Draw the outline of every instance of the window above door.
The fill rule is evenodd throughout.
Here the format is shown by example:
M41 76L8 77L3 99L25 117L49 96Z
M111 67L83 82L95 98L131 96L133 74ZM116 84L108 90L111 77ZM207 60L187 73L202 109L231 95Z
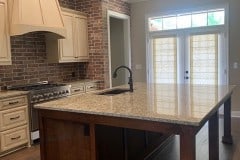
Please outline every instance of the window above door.
M173 30L189 28L204 27L215 26L224 25L225 23L225 9L223 8L215 8L217 9L206 10L202 10L193 12L189 12L178 14L165 15L161 16L153 17L148 18L148 31L151 32L158 31Z

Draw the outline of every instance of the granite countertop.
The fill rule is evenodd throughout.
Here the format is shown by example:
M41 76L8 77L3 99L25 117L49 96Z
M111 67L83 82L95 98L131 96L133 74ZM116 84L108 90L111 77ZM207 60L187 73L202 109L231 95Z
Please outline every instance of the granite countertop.
M28 91L16 91L12 90L12 91L7 90L4 90L0 91L0 99L2 99L12 97L24 95L28 94Z
M36 105L35 108L53 110L100 115L112 116L117 117L122 117L145 120L174 123L175 124L181 124L197 126L202 124L212 112L214 112L219 108L220 104L224 102L228 96L232 94L234 86L222 85L223 86L205 85L193 85L183 84L179 85L169 84L156 84L134 83L134 93L127 92L112 96L102 95L98 95L94 92L89 93L76 96L72 96ZM121 88L127 87L129 86L121 86Z

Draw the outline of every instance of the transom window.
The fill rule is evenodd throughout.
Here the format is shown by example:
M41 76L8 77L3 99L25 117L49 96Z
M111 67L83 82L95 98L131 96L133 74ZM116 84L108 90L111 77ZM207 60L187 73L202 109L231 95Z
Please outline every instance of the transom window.
M172 15L167 15L156 17L150 17L148 20L149 30L150 32L157 31L180 29L198 27L204 27L211 26L224 25L225 23L225 9L219 8L221 9L206 10L195 12L191 12L178 14Z

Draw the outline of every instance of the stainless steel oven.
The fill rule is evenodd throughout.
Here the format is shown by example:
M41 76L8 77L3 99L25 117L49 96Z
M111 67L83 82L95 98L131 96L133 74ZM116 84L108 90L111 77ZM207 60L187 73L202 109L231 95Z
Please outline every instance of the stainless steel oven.
M45 102L56 99L68 96L70 95L70 90L71 86L66 84L50 83L49 83L45 81L43 82L41 82L33 84L17 86L8 86L7 89L12 90L18 90L29 91L28 97L29 105L30 128L31 142L33 144L39 141L39 132L38 117L38 113L36 109L35 110L34 105L40 103Z

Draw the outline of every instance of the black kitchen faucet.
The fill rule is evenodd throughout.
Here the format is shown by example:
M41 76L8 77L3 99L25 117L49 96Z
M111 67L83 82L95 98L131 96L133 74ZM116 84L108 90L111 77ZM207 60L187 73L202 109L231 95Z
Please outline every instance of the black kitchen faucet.
M117 76L117 72L120 68L124 68L128 70L130 74L129 80L128 83L130 87L130 92L133 92L133 85L132 72L130 68L126 66L122 65L122 66L117 67L114 72L113 74L113 78L116 78Z

